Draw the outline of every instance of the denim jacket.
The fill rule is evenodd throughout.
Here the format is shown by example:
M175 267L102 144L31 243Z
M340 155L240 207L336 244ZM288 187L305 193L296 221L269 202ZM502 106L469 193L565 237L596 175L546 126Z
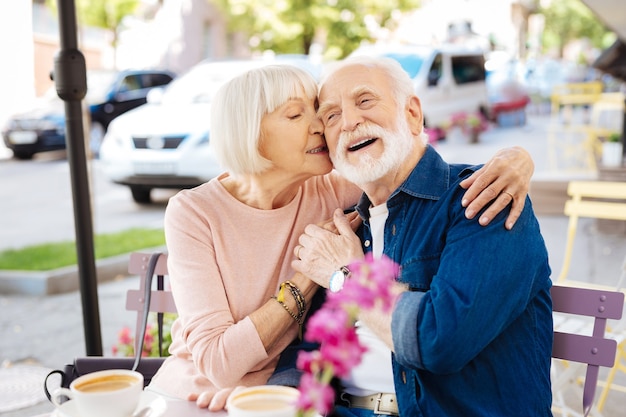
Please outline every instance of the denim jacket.
M408 285L409 290L401 295L393 312L392 321L394 380L401 416L460 416L551 416L550 362L553 337L550 270L547 251L529 198L513 230L506 231L504 224L509 209L504 210L486 227L479 225L477 219L467 220L461 202L464 191L458 183L473 172L474 167L446 163L430 146L406 181L387 200L389 214L384 233L384 253L401 266L400 281ZM372 249L368 217L369 200L364 195L356 208L365 220L360 232L365 252Z

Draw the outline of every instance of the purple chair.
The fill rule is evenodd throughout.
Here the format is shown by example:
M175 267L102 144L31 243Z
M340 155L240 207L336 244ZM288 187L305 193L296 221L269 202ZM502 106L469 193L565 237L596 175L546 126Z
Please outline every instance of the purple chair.
M165 288L164 279L168 274L166 253L155 253L158 257L155 264L154 273L157 279L157 289L146 288L146 279L140 279L140 286L139 290L131 289L127 291L126 310L137 312L137 320L135 330L135 352L140 348L140 344L145 327L146 313L145 306L147 298L147 291L151 291L149 301L148 312L156 312L157 316L159 332L159 340L162 340L163 313L176 313L177 311L173 296L169 289ZM134 252L130 254L130 259L128 269L129 273L144 277L149 267L150 259L153 253Z
M615 340L605 338L607 319L614 319L619 320L622 316L624 304L624 293L615 291L559 286L554 285L551 290L553 311L563 313L586 316L594 318L592 336L555 331L553 344L552 357L574 362L587 363L587 368L583 391L583 407L584 417L589 414L594 400L600 366L612 368L615 363L617 344Z

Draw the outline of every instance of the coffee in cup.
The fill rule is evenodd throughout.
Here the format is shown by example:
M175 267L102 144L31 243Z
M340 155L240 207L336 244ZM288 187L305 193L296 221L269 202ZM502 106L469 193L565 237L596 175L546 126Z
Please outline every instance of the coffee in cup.
M254 386L235 390L229 397L227 401L227 409L229 417L295 417L297 412L296 402L300 394L298 390L292 387L273 385L266 385L262 386Z
M51 397L53 404L57 407L62 406L61 398L66 397L75 402L76 408L81 416L98 417L127 417L131 415L138 405L143 388L143 375L135 371L117 369L94 372L84 375L76 379L71 383L69 388L60 388L54 391Z

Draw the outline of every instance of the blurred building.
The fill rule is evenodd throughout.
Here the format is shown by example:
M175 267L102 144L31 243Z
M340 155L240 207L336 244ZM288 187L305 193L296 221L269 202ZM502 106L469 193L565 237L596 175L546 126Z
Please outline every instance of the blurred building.
M111 45L112 35L105 30L79 27L79 45L86 58L87 68L136 68L157 67L169 69L179 74L206 58L243 57L250 55L247 38L240 34L229 33L225 19L218 8L208 0L142 0L141 13L134 17L127 18L119 35L117 48L113 50ZM534 43L528 33L529 17L535 9L536 0L423 0L421 8L403 18L397 30L380 34L388 40L418 43L463 42L476 44L488 49L506 50L513 58L524 58L527 45ZM59 47L58 18L45 7L43 0L0 1L0 16L6 23L0 27L4 39L13 39L11 43L3 42L2 50L5 56L11 56L20 70L3 68L3 71L14 71L22 80L30 78L31 82L22 82L20 99L40 95L53 85L48 75L53 67L53 58ZM542 26L532 25L537 33Z
M248 56L250 52L247 46L247 38L240 34L232 34L228 32L225 19L217 6L206 0L161 0L152 18L129 20L128 29L121 34L120 43L117 49L118 67L138 67L149 66L166 68L180 74L204 59L211 58L237 57Z
M2 58L2 66L0 66L0 90L2 94L0 101L0 124L17 108L28 102L35 94L33 82L34 73L32 31L31 19L32 5L30 0L21 0L16 2L0 1L0 34L3 40L0 44L0 54Z
M463 43L480 47L486 50L502 50L508 52L514 58L525 58L529 39L528 31L530 18L537 8L535 0L422 0L422 7L407 16L401 22L397 31L390 35L396 41L407 43L438 44L446 42Z
M79 46L84 55L88 69L105 68L144 68L155 67L169 69L177 73L182 73L203 59L248 55L247 40L239 34L228 34L225 20L216 6L206 0L142 0L141 16L126 18L115 51L111 45L112 33L102 29L79 26L78 32ZM4 39L13 39L12 43L4 42L0 48L4 55L13 57L16 67L3 69L3 75L15 70L15 74L26 80L19 89L21 97L29 100L42 94L53 85L49 75L54 65L54 56L59 50L59 30L58 17L46 7L43 0L16 0L12 2L0 1L0 33ZM0 107L0 116L4 112Z

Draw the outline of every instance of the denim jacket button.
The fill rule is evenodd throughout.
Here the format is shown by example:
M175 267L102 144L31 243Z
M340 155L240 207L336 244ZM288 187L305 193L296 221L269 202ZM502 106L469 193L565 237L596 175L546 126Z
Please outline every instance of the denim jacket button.
M371 244L370 240L365 240L363 244L364 244L365 247L369 247Z

